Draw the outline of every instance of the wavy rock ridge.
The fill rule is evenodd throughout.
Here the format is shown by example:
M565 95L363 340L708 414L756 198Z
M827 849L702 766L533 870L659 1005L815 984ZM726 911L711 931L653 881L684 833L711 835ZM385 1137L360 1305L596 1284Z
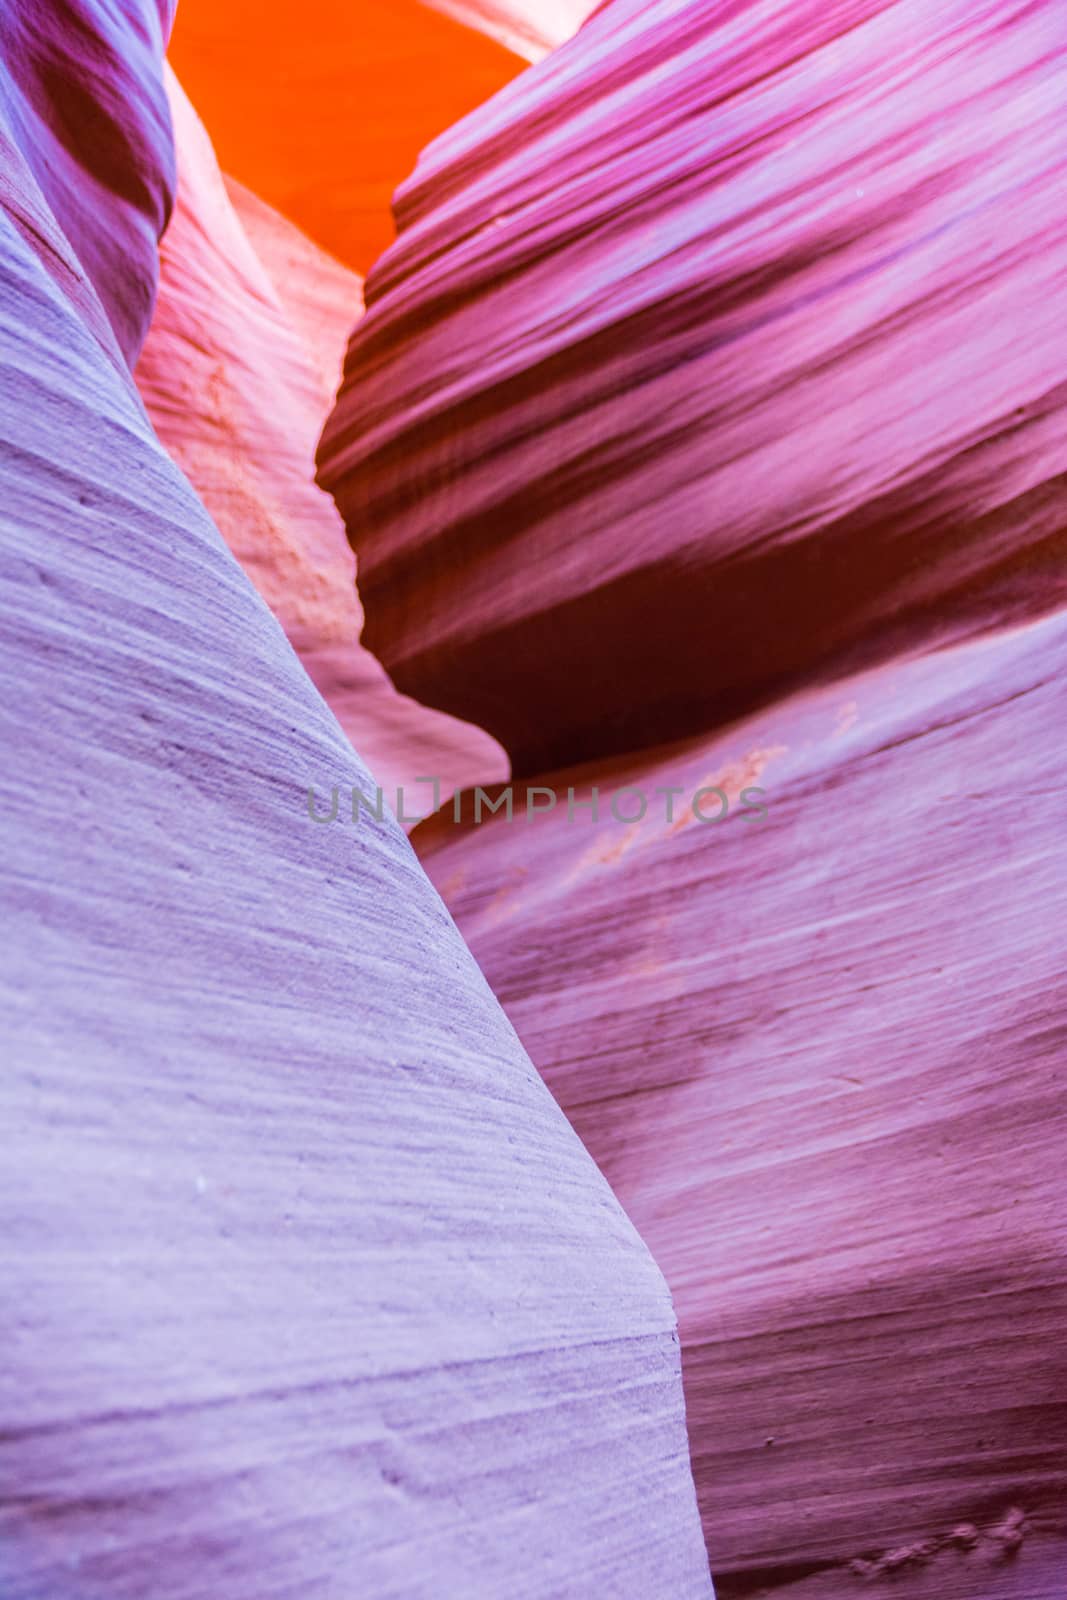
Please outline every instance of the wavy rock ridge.
M0 152L0 200L8 216L114 360L115 342L125 360L135 359L150 321L157 274L157 241L173 206L175 172L168 109L160 78L160 59L177 0L127 0L123 9L86 0L14 0L0 12L0 48L3 125Z
M612 0L572 40L431 146L396 201L402 236L367 280L367 314L353 334L344 387L320 448L320 481L334 492L358 547L369 644L404 692L489 728L525 773L700 732L791 683L1061 602L1066 438L1062 352L1067 246L1058 200L1067 154L1067 84L1058 4L796 3L783 7Z

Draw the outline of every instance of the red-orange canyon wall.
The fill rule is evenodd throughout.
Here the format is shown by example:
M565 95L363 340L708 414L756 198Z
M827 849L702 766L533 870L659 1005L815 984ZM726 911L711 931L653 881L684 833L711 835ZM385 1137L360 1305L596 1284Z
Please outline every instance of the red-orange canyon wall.
M307 232L315 242L354 269L364 273L394 237L390 209L393 191L427 142L486 99L523 67L524 61L497 41L416 0L308 0L301 10L301 26L293 27L291 7L251 0L182 0L169 57L209 130L223 168Z

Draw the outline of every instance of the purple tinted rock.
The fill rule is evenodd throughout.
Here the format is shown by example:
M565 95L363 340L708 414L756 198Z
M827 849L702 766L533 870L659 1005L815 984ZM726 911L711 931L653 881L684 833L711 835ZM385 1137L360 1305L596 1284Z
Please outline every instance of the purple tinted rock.
M8 213L21 211L41 255L73 253L98 295L126 361L133 362L149 326L157 276L157 242L169 216L176 184L169 112L161 78L162 58L175 0L6 0L0 11L0 197ZM46 208L67 242L40 238L41 208Z
M88 208L46 205L40 115L28 110L37 8L5 12L2 37L17 63L2 81L0 263L0 717L3 721L0 998L6 1029L0 1474L7 1494L0 1585L6 1600L282 1600L426 1600L584 1595L700 1597L710 1592L687 1455L673 1309L660 1273L529 1061L395 822L318 826L305 810L309 783L371 786L365 770L190 488L154 439L118 351L136 344L138 296L150 296L148 177L110 168L94 246L111 271L85 273ZM129 27L123 54L135 65L156 20L102 5L89 16ZM108 101L95 57L84 78L110 106L154 98L137 73ZM65 29L71 12L40 13Z

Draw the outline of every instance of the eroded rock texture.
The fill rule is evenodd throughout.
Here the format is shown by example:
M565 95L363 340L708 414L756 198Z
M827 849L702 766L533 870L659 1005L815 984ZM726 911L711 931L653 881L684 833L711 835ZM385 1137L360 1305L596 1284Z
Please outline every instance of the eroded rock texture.
M597 0L428 0L435 8L489 34L517 54L529 60L536 60L571 36L594 8Z
M553 811L458 828L449 814L416 834L419 850L525 1044L667 1273L680 1315L695 1471L712 1564L725 1597L1058 1600L1067 1568L1063 1338L1067 1315L1063 1093L1064 759L1047 742L1064 717L1067 241L1059 204L1067 147L1063 14L1055 3L676 4L611 0L576 37L431 147L398 200L401 240L375 269L319 459L358 549L369 640L404 689L492 728ZM650 814L627 824L567 817L567 787L640 790ZM698 823L689 803L700 788L723 788L731 809L722 825ZM767 820L749 822L735 807L744 789L766 789Z
M177 0L122 0L121 4L84 0L6 0L0 11L0 204L103 344L116 343L127 361L135 357L147 330L156 280L157 239L170 212L174 186L174 164L167 104L160 79L160 59Z
M1067 759L1053 731L1067 719L1067 619L1059 618L841 681L681 745L537 779L561 801L537 793L533 822L499 815L457 828L449 811L414 835L423 859L528 1050L666 1273L680 1318L693 1465L719 1597L1060 1600L1067 1563L1067 1417L1064 1358L1067 1317L1063 966L1067 905L1063 820ZM729 796L723 822L697 823L690 802L705 785ZM585 806L595 784L602 790L599 826ZM708 794L699 810L714 819L724 804Z
M169 56L212 135L222 166L304 229L318 243L357 271L365 271L394 238L391 195L428 141L487 98L521 69L524 60L497 42L416 0L315 0L294 27L291 5L275 0L183 0Z
M397 198L401 238L367 280L368 313L353 334L344 389L321 444L321 481L335 492L358 548L369 644L405 692L490 728L525 772L696 733L798 680L1060 602L1067 429L1063 402L1067 243L1060 200L1067 157L1067 58L1060 0L723 4L718 0L611 0L569 42L432 145Z
M367 823L341 840L302 811L309 771L326 764L355 784L368 777L268 611L151 430L59 222L27 175L35 158L17 85L0 60L5 187L0 208L0 663L4 684L2 1009L7 1031L4 1082L2 1479L6 1504L0 1582L5 1600L252 1600L301 1595L323 1600L582 1594L703 1596L709 1587L686 1456L673 1317L661 1276L531 1066L395 822ZM159 19L127 2L86 13L123 22L128 55ZM141 260L130 252L131 297L145 289ZM71 7L32 10L68 25Z
M507 758L488 734L397 695L379 662L358 644L362 621L351 549L333 503L313 482L315 442L337 386L345 339L361 308L361 283L270 208L237 186L228 194L207 134L173 75L168 79L179 158L178 204L162 246L160 292L151 331L137 370L138 384L160 439L191 480L231 548L280 621L313 680L392 803L409 818L432 807L432 790L415 779L436 777L442 796L457 786L505 775Z

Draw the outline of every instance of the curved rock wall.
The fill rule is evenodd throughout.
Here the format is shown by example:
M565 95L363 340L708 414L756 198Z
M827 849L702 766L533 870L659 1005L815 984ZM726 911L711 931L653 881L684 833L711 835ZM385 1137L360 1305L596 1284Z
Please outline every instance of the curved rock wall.
M421 857L535 1062L666 1273L679 1315L694 1471L719 1599L1058 1600L1067 1563L1067 1415L1062 1404L1067 1295L1063 966L1067 884L1062 818L1067 759L1049 733L1067 718L1067 617L844 679L677 746L537 777L533 820L516 785L514 818L447 809L413 836Z
M1048 742L1063 716L1067 261L1058 197L1067 163L1067 74L1062 11L1053 3L722 4L612 0L566 45L433 145L398 198L401 240L375 268L319 460L358 550L369 641L403 688L492 728L526 777L506 811L458 827L449 808L415 843L527 1048L667 1273L679 1311L694 1467L712 1564L724 1600L836 1600L882 1593L906 1600L1057 1600L1067 1559L1061 1345L1067 1315L1061 983L1067 875L1059 816L1064 764ZM590 821L593 786L607 817Z
M1067 60L1060 0L973 0L723 5L720 0L611 0L569 42L432 145L396 199L401 238L371 274L340 397L320 447L320 481L335 493L358 551L369 644L405 692L489 728L525 773L700 732L798 681L1061 602L1067 447L1062 329L1067 312L1067 242L1059 200L1067 157Z
M44 218L40 191L11 185L28 164L23 150L0 199L0 657L4 733L1 1000L7 1035L3 1091L4 1384L0 1468L6 1503L0 1582L5 1600L261 1600L295 1594L329 1600L585 1594L707 1596L709 1585L686 1451L673 1312L660 1273L531 1066L395 822L366 822L343 841L305 814L307 776L327 765L341 783L368 785L367 773L183 477L156 442L132 386L79 308L98 304L54 215ZM20 151L14 87L0 56L2 149ZM99 2L92 15L125 20L136 53L135 11ZM129 259L131 299L144 279L136 251Z

